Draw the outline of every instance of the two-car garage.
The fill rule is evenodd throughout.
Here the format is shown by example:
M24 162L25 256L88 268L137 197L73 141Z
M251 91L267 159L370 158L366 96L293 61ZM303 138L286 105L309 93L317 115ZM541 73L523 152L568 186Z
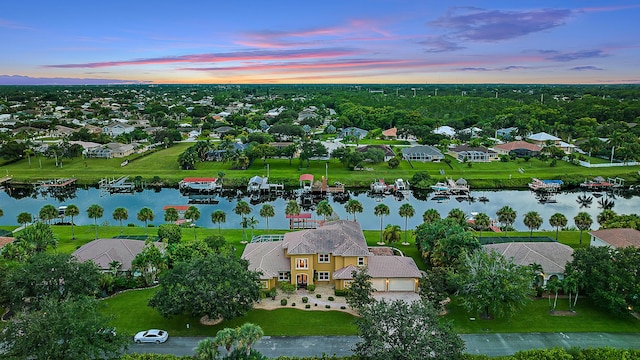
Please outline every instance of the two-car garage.
M373 278L372 281L373 286L376 291L404 291L413 292L417 291L416 278Z

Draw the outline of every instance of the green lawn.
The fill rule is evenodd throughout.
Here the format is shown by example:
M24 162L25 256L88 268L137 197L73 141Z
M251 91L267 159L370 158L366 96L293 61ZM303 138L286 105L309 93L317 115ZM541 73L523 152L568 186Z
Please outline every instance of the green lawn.
M604 310L597 309L589 299L580 297L577 303L575 316L554 316L549 313L549 303L547 298L533 300L524 310L511 318L503 318L491 320L482 320L475 314L470 314L463 309L455 297L448 307L449 313L444 318L453 322L454 329L458 333L506 333L529 332L640 332L640 321L632 316L617 317ZM568 299L558 299L556 310L561 311L568 311Z
M594 176L612 177L619 176L626 179L628 183L638 181L638 172L640 166L590 169L559 161L555 167L551 167L549 163L533 159L527 162L521 159L507 162L475 163L470 166L452 159L450 166L444 163L426 163L402 161L398 169L391 169L384 163L368 165L374 171L351 171L335 160L330 160L328 170L330 180L344 183L351 187L367 187L374 178L411 178L416 171L426 171L436 179L447 177L467 179L473 188L505 188L524 187L534 177L545 179L563 179L567 184L575 185ZM197 163L197 170L180 170L176 159L191 143L178 143L173 147L135 158L125 167L119 166L124 159L65 159L62 167L56 167L54 159L40 158L33 158L30 167L26 159L1 166L17 181L33 181L41 179L76 177L82 184L94 184L104 177L128 176L133 178L139 176L148 181L154 176L158 176L169 184L175 184L184 177L199 176L215 177L221 171L226 173L227 185L244 186L249 178L255 175L266 175L266 169L261 161L256 161L246 170L232 170L232 163L210 162ZM269 159L270 177L275 182L282 182L291 186L297 186L299 175L305 173L311 173L318 179L325 174L325 161L311 161L308 167L297 159L293 159L291 166L288 159ZM444 177L438 173L441 169L445 171Z
M131 336L142 329L159 328L167 330L172 336L214 336L217 331L226 327L235 327L247 322L254 323L260 325L266 335L274 336L325 335L356 335L356 329L352 322L353 316L343 312L335 311L308 311L289 308L273 310L252 310L245 316L213 326L200 325L199 319L186 316L177 316L170 319L163 318L157 311L146 305L156 289L145 289L125 292L103 301L105 305L103 311L113 317L112 324L120 331Z

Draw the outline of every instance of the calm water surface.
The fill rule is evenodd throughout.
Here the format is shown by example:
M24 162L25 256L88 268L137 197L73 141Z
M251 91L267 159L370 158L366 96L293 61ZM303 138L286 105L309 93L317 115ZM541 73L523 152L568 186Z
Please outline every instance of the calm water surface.
M473 212L484 212L494 219L497 210L505 205L511 206L517 213L517 220L514 226L517 230L528 230L523 222L524 214L529 211L536 211L545 219L541 229L553 229L548 223L549 216L557 212L563 213L569 220L569 226L573 225L573 217L580 211L588 212L594 219L593 229L597 227L596 217L602 210L598 204L598 198L594 197L590 207L581 207L576 198L585 193L579 192L565 192L556 195L556 203L540 203L530 191L504 190L506 191L475 191L470 194L476 198L484 195L489 201L485 202L451 199L444 201L432 201L432 194L411 193L408 197L400 200L392 196L381 198L373 198L362 192L350 192L350 198L356 199L362 203L365 212L356 215L363 229L379 230L380 218L374 215L374 207L380 203L388 205L391 213L383 219L385 224L397 224L404 228L404 219L398 215L399 206L409 202L415 209L415 216L408 221L410 229L422 223L422 213L429 208L436 208L444 218L451 209L459 208L469 215ZM190 198L176 189L145 190L131 194L104 194L94 188L76 190L71 197L60 199L44 194L38 194L17 199L4 192L0 192L0 207L5 214L0 219L0 225L16 225L18 213L25 212L37 215L41 207L47 204L55 206L74 204L80 208L80 215L75 218L76 225L93 224L93 220L87 217L86 209L93 204L98 204L104 208L104 216L97 221L101 224L118 225L112 217L113 210L118 207L125 207L129 213L129 219L124 222L141 226L145 224L137 220L136 214L143 207L150 207L156 216L152 223L156 225L163 223L163 207L167 205L189 205ZM196 224L201 227L217 227L210 220L210 214L216 210L224 210L227 215L227 222L222 224L222 228L239 228L241 218L233 213L233 209L239 199L249 202L249 198L232 194L228 197L215 196L216 204L193 204L201 211L201 217ZM256 228L265 228L265 220L259 216L259 211L263 203L269 203L275 207L276 216L268 221L271 228L288 228L288 221L285 217L284 211L287 200L280 198L251 205L252 213L248 216L253 216L260 222ZM604 194L602 198L615 201L614 211L625 214L636 213L640 204L638 196L615 196ZM344 210L344 200L339 202L329 196L330 202L336 214L343 219L352 217ZM313 208L304 212L311 212L314 218L318 218Z

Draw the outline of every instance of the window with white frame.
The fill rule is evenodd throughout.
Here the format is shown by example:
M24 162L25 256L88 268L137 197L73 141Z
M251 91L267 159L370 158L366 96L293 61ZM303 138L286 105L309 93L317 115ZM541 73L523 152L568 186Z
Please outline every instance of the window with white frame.
M296 261L296 269L308 269L308 259L306 258L297 258Z
M343 287L346 288L350 288L351 284L352 284L353 280L344 280L343 283Z
M278 275L278 281L289 281L290 279L290 273L285 271L286 272L279 272Z
M330 272L329 272L322 271L317 273L318 279L318 281L329 281L330 279Z
M318 262L321 263L329 263L330 261L330 254L318 254Z
M357 265L360 267L365 266L365 258L363 257L358 257L357 261Z

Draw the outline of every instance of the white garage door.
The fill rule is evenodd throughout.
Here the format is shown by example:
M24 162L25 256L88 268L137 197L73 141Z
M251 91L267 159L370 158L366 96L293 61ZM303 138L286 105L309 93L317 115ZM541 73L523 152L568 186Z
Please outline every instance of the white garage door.
M386 291L386 279L382 278L383 279L377 278L371 279L373 287L376 291Z
M389 280L389 291L414 291L415 280L413 279L399 278L392 278L390 279Z

